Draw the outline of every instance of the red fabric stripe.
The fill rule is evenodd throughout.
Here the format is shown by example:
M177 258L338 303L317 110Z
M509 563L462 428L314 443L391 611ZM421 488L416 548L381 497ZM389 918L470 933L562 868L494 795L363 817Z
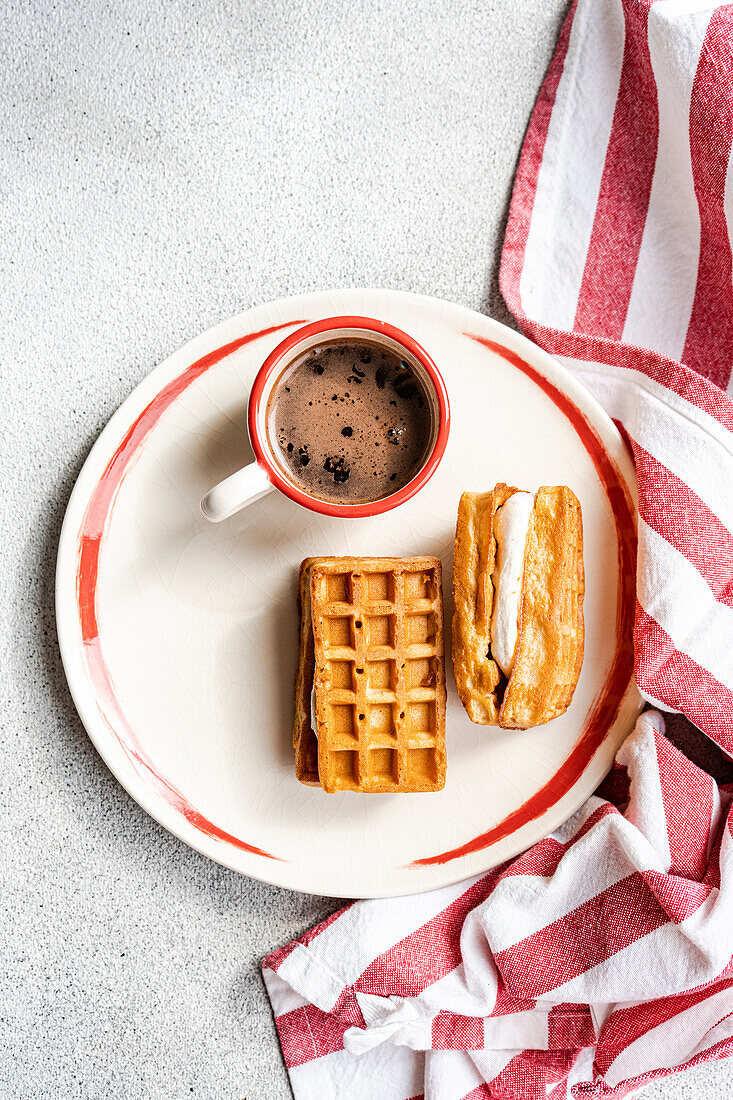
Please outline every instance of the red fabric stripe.
M721 990L729 988L733 991L733 978L707 985L701 990L636 1005L614 1011L609 1017L600 1035L595 1061L596 1067L601 1074L605 1074L613 1061L621 1051L652 1029L672 1019L680 1013L704 1001Z
M577 1051L552 1051L527 1049L515 1056L492 1081L488 1095L495 1100L535 1100L546 1095L549 1088L557 1082L565 1080L577 1058Z
M728 606L733 608L733 536L702 500L678 478L640 446L632 441L633 452L639 480L639 512L646 523L684 556L700 573L717 599Z
M506 985L519 995L541 997L610 957L669 922L669 916L641 874L635 873L627 876L570 912L512 946L496 954L495 961Z
M649 51L647 32L648 9L643 4L624 3L625 45L618 93L596 209L576 311L574 329L615 340L622 338L647 212L657 151L658 131L657 91Z
M518 320L524 332L550 353L583 360L603 362L635 369L702 409L733 432L733 401L718 387L692 369L651 350L584 334L564 332L529 320L523 308L519 287L529 229L548 127L565 61L577 0L574 0L561 32L560 39L534 108L521 154L513 191L499 274L500 288L509 308Z
M431 1036L432 1048L438 1050L479 1050L484 1048L484 1025L483 1018L466 1016L446 1011L441 1011L432 1019Z
M669 874L701 881L706 871L713 808L717 788L714 780L675 749L663 735L655 733L656 752L671 860Z
M709 885L692 881L672 874L667 874L650 870L639 872L641 878L645 881L651 893L673 924L681 923L693 915L708 898L712 890Z
M515 312L524 332L550 353L589 362L599 361L607 364L636 370L706 412L728 430L733 432L733 400L716 385L684 364L648 349L572 332L565 332L542 325L527 318L520 308ZM505 299L507 294L502 286Z
M263 968L268 968L276 971L289 956L291 955L298 945L299 941L292 941L271 953L263 959L262 964Z
M461 963L460 936L464 921L469 912L487 898L493 888L503 868L499 867L478 881L443 911L373 961L354 984L354 990L384 996L395 994L402 996L417 996L426 988L456 968Z
M733 28L733 12L729 6L714 11L708 24L693 85L690 108L690 146L694 184L700 216L700 254L695 295L682 358L690 366L725 389L730 378L733 359L733 265L724 208L725 183L733 131L733 99L730 91L733 80L733 52L730 47Z
M508 1015L513 1013L533 1010L536 1006L536 1001L534 998L518 997L509 993L503 983L499 974L498 986L495 1004L490 1014L491 1018L499 1016Z
M337 1016L343 1021L347 1021L357 1026L362 1027L366 1026L362 1011L358 1003L353 987L347 986L342 991L339 997L331 1009L330 1014Z
M289 1069L333 1052L343 1049L343 1035L353 1024L322 1012L311 1004L276 1017L275 1021L286 1065Z
M706 669L676 649L672 640L653 618L638 604L634 634L636 657L636 678L639 688L671 708L693 716L695 724L715 740L729 754L733 755L733 693Z
M567 1090L567 1086L564 1079L553 1087L551 1091L547 1093L546 1100L567 1100L568 1095Z
M577 1050L595 1044L597 1037L589 1006L585 1004L573 1004L569 1003L553 1006L548 1015L548 1047L552 1050Z

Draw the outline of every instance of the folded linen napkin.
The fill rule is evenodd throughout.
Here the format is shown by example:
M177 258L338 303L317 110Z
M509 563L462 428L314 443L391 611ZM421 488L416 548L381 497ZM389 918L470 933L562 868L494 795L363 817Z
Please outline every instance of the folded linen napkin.
M733 788L719 787L666 740L662 715L652 712L641 717L602 789L560 829L513 862L455 886L413 897L356 902L262 963L296 1100L337 1097L445 1100L628 1096L653 1079L733 1052ZM646 697L663 709L682 711L733 755L733 408L729 394L733 361L733 291L729 219L733 220L731 145L733 137L733 8L681 0L574 0L532 117L515 183L500 272L502 293L524 331L573 370L623 428L633 450L639 481L639 555L635 633L636 679Z

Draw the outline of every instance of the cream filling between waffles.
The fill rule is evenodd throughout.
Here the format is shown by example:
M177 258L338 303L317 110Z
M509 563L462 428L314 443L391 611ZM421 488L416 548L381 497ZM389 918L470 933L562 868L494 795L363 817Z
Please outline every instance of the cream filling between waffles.
M491 655L506 676L510 676L515 663L518 638L520 609L523 579L525 546L535 499L533 494L521 491L512 495L494 514L494 536L496 540L496 556L492 579L494 594L490 631L490 642Z

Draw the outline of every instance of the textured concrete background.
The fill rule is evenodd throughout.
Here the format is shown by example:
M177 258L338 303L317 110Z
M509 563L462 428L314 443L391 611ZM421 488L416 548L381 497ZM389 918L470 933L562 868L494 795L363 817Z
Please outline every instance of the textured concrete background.
M247 1100L290 1096L258 967L260 956L333 910L335 902L263 886L210 863L164 832L128 798L94 752L71 704L57 652L53 614L54 557L64 506L87 451L111 413L142 377L179 344L222 318L273 297L324 287L382 285L445 297L508 319L497 292L496 267L511 180L529 112L556 38L566 0L340 0L166 1L5 3L0 49L0 178L3 224L0 230L0 365L3 397L2 708L2 992L0 996L0 1095L4 1097ZM725 1064L650 1089L650 1098L715 1097L733 1094Z

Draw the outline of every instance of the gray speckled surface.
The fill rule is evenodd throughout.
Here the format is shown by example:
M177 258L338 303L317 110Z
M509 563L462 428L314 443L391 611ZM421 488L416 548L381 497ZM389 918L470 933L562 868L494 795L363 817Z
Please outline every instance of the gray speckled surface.
M90 445L109 416L146 372L179 344L228 314L281 295L336 285L384 285L442 296L508 319L496 287L496 264L511 181L528 114L555 41L565 0L420 1L304 0L129 3L6 0L0 48L0 181L3 197L0 243L0 368L3 391L2 716L3 942L0 1095L8 1100L30 1097L234 1100L290 1096L258 967L259 957L334 909L334 902L266 887L210 863L167 834L131 801L93 751L70 701L56 647L53 614L54 557L65 502ZM650 1089L648 1097L704 1098L731 1094L729 1070L720 1064Z

